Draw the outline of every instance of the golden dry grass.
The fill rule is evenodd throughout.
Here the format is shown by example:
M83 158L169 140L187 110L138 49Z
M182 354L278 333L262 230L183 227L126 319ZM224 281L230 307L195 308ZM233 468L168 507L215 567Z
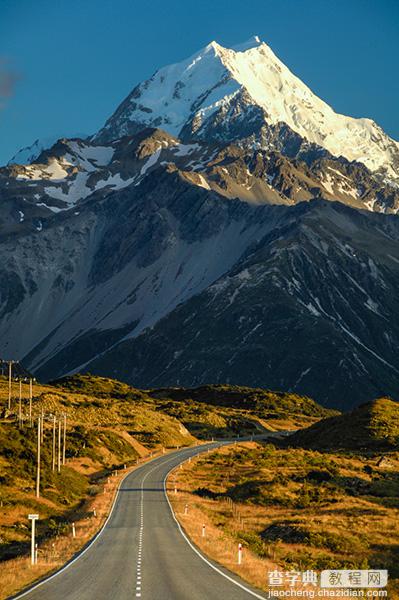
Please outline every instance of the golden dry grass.
M86 517L75 522L76 538L72 537L72 526L67 534L57 536L48 540L38 548L38 564L32 567L30 556L20 557L6 561L0 562L0 600L2 600L59 569L77 553L81 550L84 545L99 531L108 516L114 500L116 492L122 479L129 473L136 469L138 465L124 470L116 471L114 476L109 477L102 486L101 492L88 500L85 506L85 513L91 513L91 517ZM158 452L141 459L140 464L153 458L162 453ZM22 516L26 519L26 512L24 512ZM11 521L17 515L11 515Z
M191 540L208 556L233 572L239 575L251 584L266 591L265 582L265 575L267 571L272 571L278 567L272 560L262 559L249 550L244 549L242 564L238 566L238 542L233 535L234 529L238 534L240 530L238 523L234 523L228 533L216 526L212 514L215 510L215 502L203 499L199 502L193 500L192 495L182 488L175 494L172 485L169 489L169 496L177 518ZM228 516L229 510L225 503L219 503L216 511L218 515L223 514ZM202 527L205 523L205 534L202 538ZM188 515L184 514L186 503L188 507Z
M240 448L256 450L258 443L241 443L236 446L224 447L208 456L199 457L171 473L168 484L169 495L178 519L191 539L209 556L260 589L268 590L267 572L277 568L283 571L293 569L304 570L310 568L308 560L322 561L329 557L333 560L340 554L328 548L300 543L290 543L280 540L271 541L259 544L257 548L261 556L246 547L246 540L259 539L258 534L276 523L291 523L321 536L322 541L332 535L353 540L354 544L342 558L354 561L365 569L370 559L372 565L380 560L379 568L386 568L384 561L392 565L394 553L399 543L399 510L393 506L387 506L377 498L338 495L331 504L327 502L300 509L282 505L275 502L265 506L249 502L236 502L232 504L216 496L249 476L260 477L262 469L258 465L229 461L223 466L212 463L212 457L229 457ZM363 471L365 463L360 457L339 457L342 477L359 476L359 472ZM298 464L290 464L290 451L287 451L285 463L280 464L280 470L285 476L301 473ZM291 493L290 482L283 480L281 492L286 498L295 493L295 481ZM237 565L237 545L240 540L244 543L244 560L241 566ZM399 598L398 580L391 579L389 598ZM215 498L203 497L194 492L204 487L215 492ZM206 524L207 538L201 538L202 523ZM302 451L298 450L293 455L297 461ZM175 485L179 491L176 495L173 490ZM291 561L297 560L297 565L293 567ZM185 515L186 503L189 514Z

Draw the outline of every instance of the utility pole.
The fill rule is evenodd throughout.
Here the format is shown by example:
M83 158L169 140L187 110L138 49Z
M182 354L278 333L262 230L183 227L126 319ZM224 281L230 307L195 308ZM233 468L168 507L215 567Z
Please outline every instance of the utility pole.
M21 429L22 425L22 381L20 377L19 382L19 414L18 412L19 418L19 426Z
M41 418L39 415L38 419L37 440L37 467L36 488L36 497L39 498L40 496L40 472L41 450Z
M60 473L61 467L61 419L59 419L58 424L58 469L57 467L58 473Z
M29 389L29 426L32 427L32 400L33 396L32 383L32 378L30 378Z
M62 459L62 463L63 467L65 465L66 455L66 415L64 412L63 419L63 442Z
M37 514L29 514L27 519L31 520L32 524L31 533L31 564L32 566L36 564L37 562L37 557L35 541L35 523L38 518L39 520L39 515Z
M9 362L8 360L9 376L9 387L8 406L9 411L11 409L11 405L12 385L12 365L14 361L10 360Z
M53 473L55 471L56 461L56 416L54 413L53 418L53 426L52 455L52 469Z
M44 441L44 410L42 407L41 414L41 443L45 442Z

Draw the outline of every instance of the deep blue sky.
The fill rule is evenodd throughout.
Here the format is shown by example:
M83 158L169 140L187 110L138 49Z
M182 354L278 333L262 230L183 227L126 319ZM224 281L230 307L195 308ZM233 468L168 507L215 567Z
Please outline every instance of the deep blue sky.
M21 147L48 135L81 132L91 133L98 129L135 84L148 77L159 67L189 56L213 39L226 46L237 44L257 33L293 71L337 111L354 116L366 116L375 119L390 135L399 141L399 1L392 0L112 0L0 0L0 132L0 164L4 163Z

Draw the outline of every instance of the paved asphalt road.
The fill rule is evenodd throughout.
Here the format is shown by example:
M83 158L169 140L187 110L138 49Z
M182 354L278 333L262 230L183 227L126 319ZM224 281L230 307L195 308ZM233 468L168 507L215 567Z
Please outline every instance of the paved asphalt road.
M184 460L204 449L205 446L185 449L157 458L139 468L127 476L123 482L112 514L104 530L89 549L71 565L54 577L23 595L17 596L30 600L135 600L139 597L143 600L249 600L254 597L262 598L266 595L253 589L237 577L213 563L220 573L196 553L183 536L172 514L164 492L164 479L170 469ZM209 444L210 448L218 444Z

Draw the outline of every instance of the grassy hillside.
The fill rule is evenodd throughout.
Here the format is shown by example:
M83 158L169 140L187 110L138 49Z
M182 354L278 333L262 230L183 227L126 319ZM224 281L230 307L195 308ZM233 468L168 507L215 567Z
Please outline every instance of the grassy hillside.
M313 425L294 434L287 439L287 445L324 450L341 448L349 450L353 449L378 450L399 448L399 403L386 398L382 398L371 402L365 403L349 413L321 420Z
M292 429L308 426L318 420L338 413L333 410L323 408L311 399L293 394L226 385L211 385L194 388L167 388L151 390L138 390L115 380L89 375L75 375L53 382L53 385L69 392L90 395L99 398L122 399L127 402L138 404L178 419L192 434L201 439L208 439L212 437L230 437L238 434L242 436L259 433L265 429L273 430Z
M291 393L277 392L256 388L226 385L208 385L195 388L165 388L148 391L149 396L157 400L160 407L165 411L181 419L188 427L197 420L204 423L204 414L212 418L209 423L210 428L218 426L218 419L230 420L230 427L235 434L245 423L240 424L240 420L247 419L249 424L255 420L264 427L271 430L288 429L293 429L307 426L322 418L338 414L338 412L330 409L326 409L307 397Z
M125 383L113 379L89 375L77 374L61 378L51 383L52 386L59 388L66 392L86 394L94 397L101 398L127 399L134 401L148 401L147 395L142 391L132 387Z

